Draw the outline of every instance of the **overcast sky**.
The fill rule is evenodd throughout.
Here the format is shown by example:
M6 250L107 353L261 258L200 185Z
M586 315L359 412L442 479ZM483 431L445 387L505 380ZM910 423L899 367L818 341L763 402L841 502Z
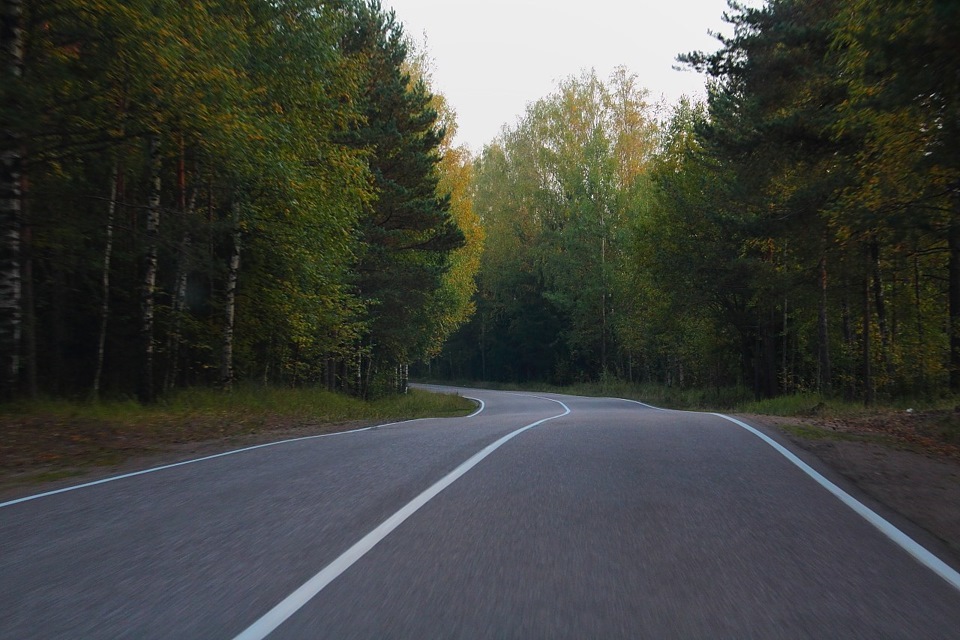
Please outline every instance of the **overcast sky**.
M717 50L718 42L707 31L731 32L720 17L727 8L726 0L493 0L384 0L384 6L394 8L408 35L421 42L426 33L428 54L434 59L434 88L445 95L458 114L458 140L477 152L498 134L503 124L513 124L523 113L527 104L551 93L557 81L592 67L605 79L617 65L627 66L651 92L654 99L662 96L674 103L682 94L703 96L703 77L691 71L674 71L676 54L696 50Z

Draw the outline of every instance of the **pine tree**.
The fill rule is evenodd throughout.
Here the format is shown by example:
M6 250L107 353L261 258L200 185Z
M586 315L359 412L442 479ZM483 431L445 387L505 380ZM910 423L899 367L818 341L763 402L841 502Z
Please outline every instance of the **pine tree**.
M449 266L449 253L464 245L464 236L450 214L449 199L437 196L439 151L444 134L431 103L432 96L422 81L412 82L403 68L408 52L403 33L392 12L384 12L378 3L357 7L357 29L345 42L345 51L364 57L367 64L362 109L365 124L353 130L349 138L355 145L368 151L376 198L359 224L364 248L357 267L356 288L367 309L367 329L363 345L357 345L364 353L364 370L359 375L359 394L369 395L370 383L378 372L382 374L425 355L429 343L431 299L441 287L443 276Z

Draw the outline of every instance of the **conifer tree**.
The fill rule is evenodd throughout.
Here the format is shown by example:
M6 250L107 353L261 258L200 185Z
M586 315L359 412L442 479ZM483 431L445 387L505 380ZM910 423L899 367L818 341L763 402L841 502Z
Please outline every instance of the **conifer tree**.
M362 345L364 366L359 376L359 394L368 395L373 377L425 355L429 343L431 299L442 286L442 278L449 266L449 253L465 244L463 235L450 214L449 198L437 196L439 151L444 134L431 103L431 95L422 81L412 83L405 67L408 50L401 27L392 11L386 13L377 2L357 7L357 30L346 38L345 50L363 57L367 65L361 100L364 124L351 132L349 139L360 148L367 149L376 197L359 224L363 247L357 267L356 288L367 309L367 331Z

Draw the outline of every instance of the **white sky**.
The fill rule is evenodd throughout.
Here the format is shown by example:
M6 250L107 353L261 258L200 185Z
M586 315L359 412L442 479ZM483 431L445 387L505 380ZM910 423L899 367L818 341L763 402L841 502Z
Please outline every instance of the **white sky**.
M727 6L724 0L386 0L383 6L394 9L408 36L422 42L426 33L428 54L434 61L434 90L443 93L458 114L458 140L477 152L498 134L503 124L514 124L530 103L551 93L559 80L593 67L603 79L621 64L637 75L640 84L649 89L653 100L663 97L672 104L683 94L702 97L704 78L695 72L674 70L676 54L697 50L715 51L720 45L707 31L730 33L731 28L720 19ZM759 0L748 4L759 7Z

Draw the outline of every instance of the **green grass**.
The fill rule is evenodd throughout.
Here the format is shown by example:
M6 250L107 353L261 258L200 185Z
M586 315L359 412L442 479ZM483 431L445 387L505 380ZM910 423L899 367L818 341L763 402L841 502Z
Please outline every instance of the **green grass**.
M285 389L243 386L230 393L207 389L190 389L173 394L148 407L131 401L73 402L65 400L40 400L0 405L0 429L5 434L0 443L0 482L4 481L4 472L12 473L16 483L32 470L55 475L38 477L36 481L60 479L70 469L115 466L134 456L149 455L175 449L182 444L204 442L236 445L249 436L264 440L292 432L302 434L326 433L365 425L425 417L467 416L477 405L465 398L416 390L370 402L317 389Z
M938 436L945 442L956 445L960 445L960 413L954 411L938 418L933 425L936 430Z
M960 402L960 398L953 396L946 396L938 398L927 398L905 397L882 399L870 407L865 407L862 402L851 402L836 398L826 398L814 393L799 393L758 401L749 401L738 404L736 410L740 412L782 416L851 417L878 414L891 411L904 411L908 409L915 411L925 411L953 409Z
M568 386L560 386L541 383L497 383L469 381L429 381L439 384L453 384L458 386L526 392L546 392L595 397L617 397L637 400L663 408L707 410L728 410L752 395L746 388L735 388L707 389L669 387L662 385L632 383L620 380L610 380L605 382L576 383Z
M872 443L890 445L897 445L896 440L890 437L878 434L864 434L838 431L807 424L780 424L781 429L795 436L810 440L822 440Z
M82 402L59 399L44 399L11 403L0 406L0 415L8 418L41 415L54 419L77 420L122 424L202 417L241 417L245 420L260 417L286 418L332 422L466 415L475 409L474 403L461 397L413 390L406 394L386 397L370 402L320 389L291 389L251 386L241 387L229 393L216 390L199 388L179 391L161 399L154 405L145 406L133 401Z
M862 410L864 405L852 405L840 401L826 400L818 394L799 393L761 400L750 400L739 403L736 407L739 412L781 416L818 416L827 414L846 413L852 410L856 407Z
M47 482L65 479L84 475L86 472L80 469L59 469L61 470L48 471L35 474L30 476L29 481L38 483L43 482Z

